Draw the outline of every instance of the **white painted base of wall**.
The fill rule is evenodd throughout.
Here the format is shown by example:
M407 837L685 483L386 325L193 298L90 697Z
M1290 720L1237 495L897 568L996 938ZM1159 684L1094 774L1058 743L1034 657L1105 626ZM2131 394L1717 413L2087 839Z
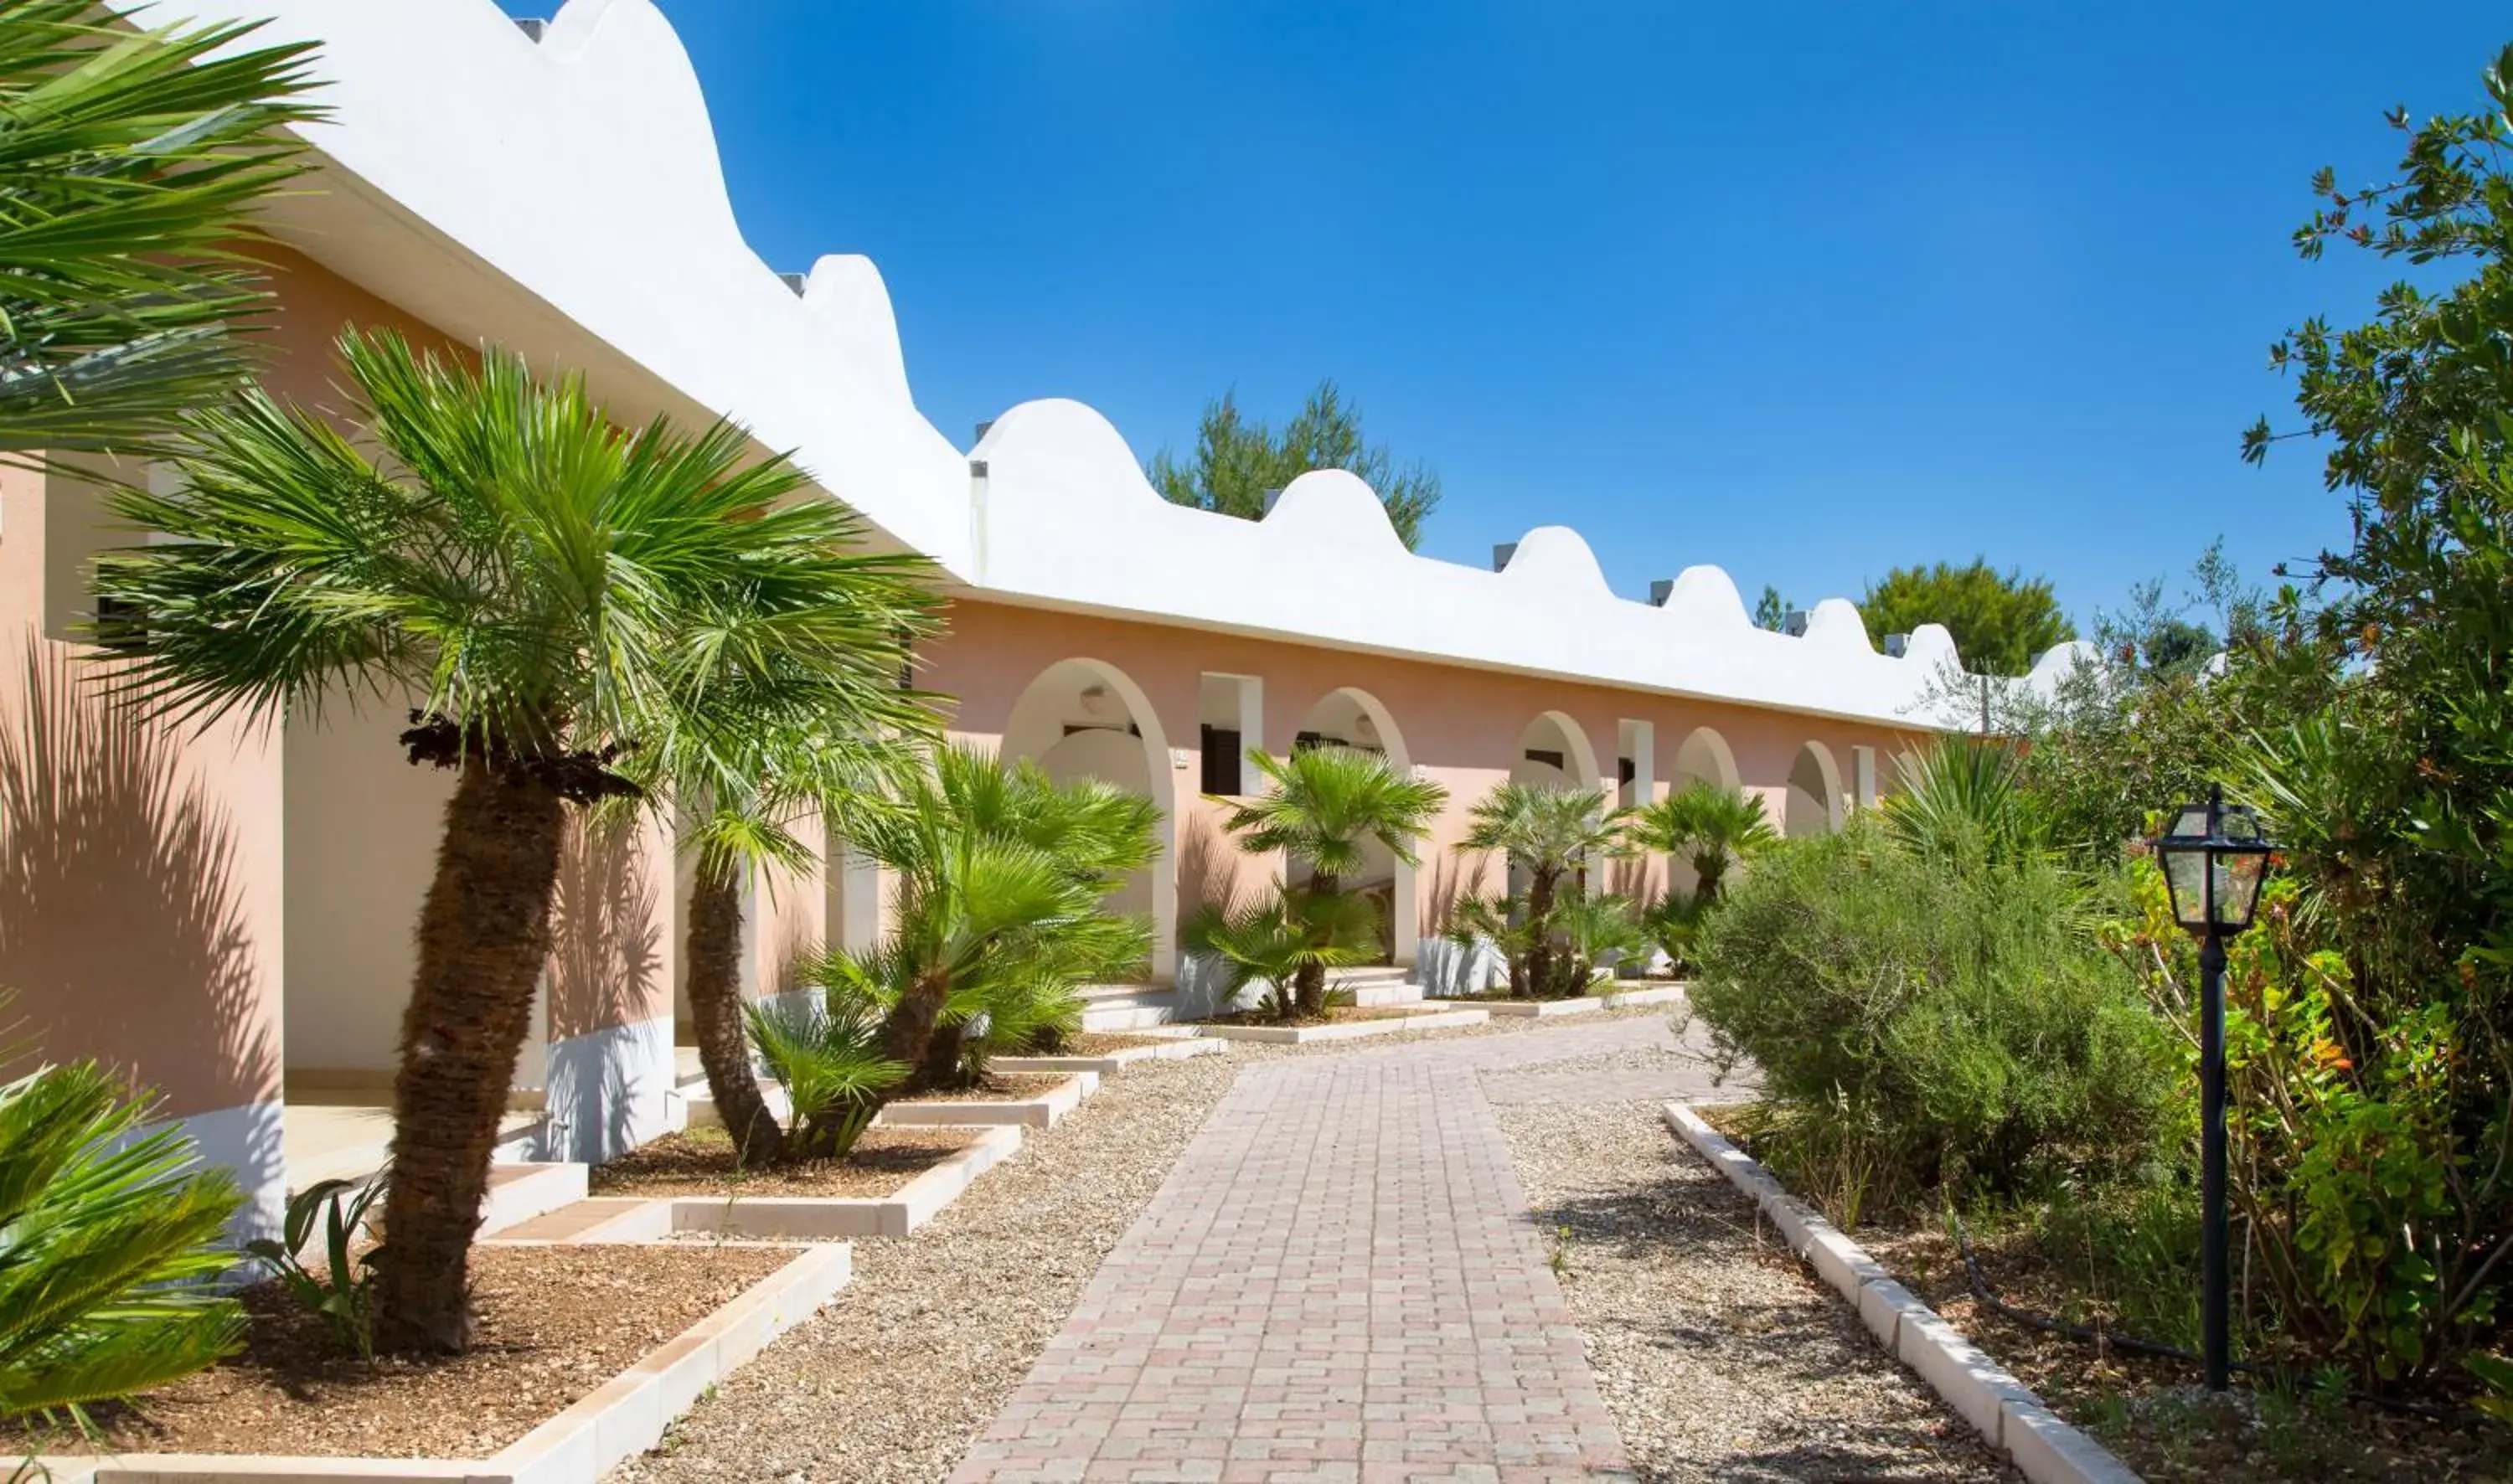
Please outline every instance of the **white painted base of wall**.
M1421 941L1414 978L1430 999L1475 995L1505 986L1509 980L1506 959L1489 940L1479 938L1470 950L1441 938L1426 938Z
M551 1041L548 1048L545 1128L539 1159L599 1164L682 1125L686 1111L674 1091L673 1023L668 1016Z
M271 1101L214 1111L144 1126L137 1137L173 1127L193 1141L202 1165L223 1167L232 1173L245 1199L228 1228L229 1239L240 1247L246 1241L279 1235L284 1220L287 1191L281 1102Z

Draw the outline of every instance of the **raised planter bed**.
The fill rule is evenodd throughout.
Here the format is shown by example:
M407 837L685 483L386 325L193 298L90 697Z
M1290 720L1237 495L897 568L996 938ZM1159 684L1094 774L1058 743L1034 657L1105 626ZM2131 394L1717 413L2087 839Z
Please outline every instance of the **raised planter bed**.
M978 1129L965 1147L883 1196L824 1196L745 1193L738 1185L721 1193L596 1196L491 1238L490 1245L563 1244L658 1241L688 1233L709 1233L730 1239L820 1241L870 1236L902 1237L924 1226L980 1176L1018 1149L1024 1136L1018 1125Z
M995 1057L989 1065L1005 1073L1091 1073L1103 1076L1116 1074L1131 1066L1147 1061L1174 1060L1227 1051L1226 1041L1174 1036L1148 1040L1142 1044L1113 1048L1103 1053Z
M1485 1008L1440 1010L1296 1026L1266 1025L1224 1022L1207 1023L1196 1028L1200 1035L1219 1039L1280 1044L1298 1044L1470 1026L1487 1022L1491 1017Z
M1097 1091L1098 1074L1088 1071L1071 1074L1056 1084L1030 1096L999 1098L980 1096L896 1102L885 1105L875 1119L876 1126L1016 1126L1049 1128Z
M1790 1249L1854 1307L1872 1335L2010 1459L2032 1484L2139 1484L2139 1477L2094 1439L2063 1421L2021 1383L1891 1277L1883 1267L1808 1204L1790 1195L1763 1166L1729 1141L1686 1104L1672 1101L1664 1106L1665 1120L1676 1134L1755 1201Z
M851 1277L851 1251L843 1244L807 1247L745 1287L740 1293L504 1446L481 1459L406 1457L141 1453L45 1457L40 1462L54 1484L145 1484L180 1480L206 1484L284 1484L320 1480L471 1480L478 1484L596 1484L611 1468L659 1443L665 1427L705 1392L778 1337L824 1305ZM257 1436L278 1440L303 1435L302 1427L274 1407L258 1420Z

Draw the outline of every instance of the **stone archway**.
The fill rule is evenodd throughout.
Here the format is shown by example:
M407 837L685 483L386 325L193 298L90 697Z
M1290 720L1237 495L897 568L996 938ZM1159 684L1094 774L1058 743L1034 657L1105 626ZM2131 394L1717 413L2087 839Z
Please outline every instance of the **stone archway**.
M1820 742L1811 740L1802 747L1792 765L1787 784L1783 823L1784 833L1791 838L1836 832L1843 823L1843 792L1840 767L1830 749Z
M1385 706L1368 691L1347 686L1329 692L1312 705L1299 724L1294 745L1341 745L1380 754L1399 770L1410 771L1415 763L1398 723ZM1419 956L1421 916L1417 868L1399 859L1375 840L1364 845L1366 864L1363 874L1348 885L1366 894L1384 890L1389 929L1389 958L1392 964L1414 966ZM1289 865L1286 884L1296 883L1306 871Z

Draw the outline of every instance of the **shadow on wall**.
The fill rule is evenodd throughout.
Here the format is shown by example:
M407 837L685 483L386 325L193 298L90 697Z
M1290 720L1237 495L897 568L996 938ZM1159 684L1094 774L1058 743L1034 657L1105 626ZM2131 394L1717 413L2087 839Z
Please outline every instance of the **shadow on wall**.
M549 1157L600 1160L623 1152L660 1128L672 1080L669 964L663 940L668 918L639 819L572 824L562 855L553 911L553 944L548 967L550 1061L548 1072Z
M1430 996L1479 994L1506 980L1506 969L1496 947L1480 938L1469 948L1449 941L1456 904L1461 897L1485 895L1496 889L1491 880L1493 857L1484 854L1466 855L1445 850L1425 853L1422 871L1428 878L1417 894L1428 906L1428 917L1421 929L1415 978Z
M278 1053L264 1010L238 876L234 824L223 806L188 781L176 736L103 698L65 652L30 637L22 654L23 705L0 729L0 983L19 992L13 1008L56 1060L99 1050L140 1080L165 1085L187 1113L278 1098Z

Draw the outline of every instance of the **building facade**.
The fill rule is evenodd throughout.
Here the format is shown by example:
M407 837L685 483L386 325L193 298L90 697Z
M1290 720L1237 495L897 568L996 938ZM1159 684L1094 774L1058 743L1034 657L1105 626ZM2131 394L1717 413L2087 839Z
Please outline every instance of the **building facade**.
M1746 789L1790 835L1831 829L1891 787L1895 759L1935 724L1929 699L1958 656L1940 628L1881 652L1847 602L1820 604L1797 635L1756 629L1724 572L1692 566L1649 596L1611 593L1586 543L1565 527L1533 528L1483 570L1413 556L1360 480L1334 470L1297 479L1256 523L1164 503L1120 434L1087 406L1051 400L1015 407L963 448L917 412L887 293L871 262L842 255L782 275L749 250L732 216L698 79L650 0L574 0L543 25L518 26L487 0L166 0L147 19L269 19L259 39L316 39L331 120L303 128L319 168L273 210L271 385L315 408L336 403L329 344L343 324L387 325L451 348L502 343L546 371L577 370L620 419L735 417L869 520L880 540L933 556L952 596L947 633L918 656L918 684L952 696L954 734L1146 793L1162 807L1162 860L1119 895L1155 919L1154 985L1181 980L1176 926L1197 901L1253 889L1282 866L1238 855L1217 828L1249 746L1282 754L1305 737L1377 749L1448 787L1452 801L1414 867L1385 859L1368 882L1391 907L1394 960L1436 991L1476 972L1439 935L1456 894L1499 887L1502 866L1456 851L1469 806L1502 778L1606 787L1636 803L1701 777ZM271 1225L285 1190L372 1157L413 963L411 933L450 785L403 762L393 700L343 696L318 716L171 731L120 712L98 685L110 661L76 642L97 549L131 537L103 527L94 487L60 473L0 472L0 980L50 1057L99 1056L161 1089L164 1109L255 1192L254 1224ZM678 914L688 878L663 822L648 821L573 841L560 889L558 938L516 1097L519 1152L596 1160L674 1124ZM753 885L746 960L753 993L779 993L796 955L825 940L868 944L880 930L881 881L834 841L823 873ZM1618 887L1656 890L1663 861L1618 865Z

